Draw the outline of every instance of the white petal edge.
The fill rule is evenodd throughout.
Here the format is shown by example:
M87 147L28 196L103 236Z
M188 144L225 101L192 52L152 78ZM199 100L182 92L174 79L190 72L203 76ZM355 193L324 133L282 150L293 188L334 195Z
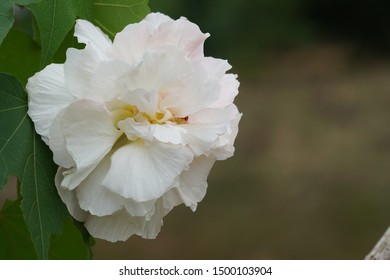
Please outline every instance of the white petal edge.
M26 88L29 99L28 113L34 123L36 131L41 135L45 143L48 144L49 134L49 130L55 118L59 112L70 104L76 99L67 89L65 85L64 72L63 64L51 64L30 78L29 79Z
M112 152L104 158L94 170L90 173L86 179L82 181L75 191L79 202L80 208L96 216L105 216L110 215L125 208L129 215L136 217L145 217L146 220L150 219L154 212L154 207L155 201L150 201L139 203L131 199L126 199L117 194L113 193L102 185L102 182L110 167L110 159Z
M70 214L77 220L81 222L85 221L88 216L88 213L80 208L75 192L61 187L61 183L63 179L63 175L62 175L65 170L64 168L59 167L56 174L55 179L55 185L56 185L59 196L66 206Z
M108 189L126 198L130 198L138 202L146 201L159 198L166 192L173 183L175 179L183 170L188 168L188 164L192 161L192 156L187 149L181 146L161 143L150 143L140 140L138 140L118 149L111 158L111 166L103 183Z
M144 122L136 122L133 118L128 118L118 123L118 127L126 134L129 140L133 140L139 138L149 141L154 141L156 140L163 143L180 144L185 144L183 135L186 135L186 130L178 125L171 123L161 124L152 124Z
M64 137L66 145L66 149L73 159L76 164L73 168L64 172L64 179L61 185L71 190L75 188L81 181L85 179L88 175L111 149L122 133L116 129L111 119L111 116L102 104L98 104L89 100L80 100L71 104L66 110L61 120L61 126L55 133Z
M102 58L106 56L106 52L112 45L112 43L108 36L104 33L97 27L88 21L80 19L77 19L76 22L74 36L77 37L80 43L84 43L88 46L92 46L98 53Z
M163 215L160 203L157 203L156 208L157 209L151 220L147 221L144 217L131 217L125 210L119 211L109 216L98 217L91 215L86 219L85 225L87 229L92 236L110 241L110 242L125 241L131 236L135 234L148 239L154 239L160 231L163 221L162 222Z
M185 205L195 211L197 206L197 203L201 201L205 196L208 184L207 183L207 178L213 165L214 165L216 159L212 157L200 156L202 157L195 158L191 164L190 163L190 168L182 173L179 178L180 182L180 185L177 189L177 193L178 192Z

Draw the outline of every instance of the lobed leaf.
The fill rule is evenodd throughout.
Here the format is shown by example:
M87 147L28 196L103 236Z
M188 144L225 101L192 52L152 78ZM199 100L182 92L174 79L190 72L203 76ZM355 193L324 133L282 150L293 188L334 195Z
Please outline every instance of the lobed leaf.
M0 162L2 162L3 170L0 174L1 189L7 180L7 176L17 176L21 182L21 192L23 199L21 207L23 215L30 233L38 258L47 260L49 247L50 237L52 233L60 233L65 219L69 216L66 208L59 197L56 190L53 185L56 167L53 162L51 152L34 130L33 124L27 114L27 94L18 80L14 77L7 74L0 74L0 121L1 125L0 152Z
M16 260L27 259L38 259L22 213L20 207L21 200L17 200L15 201L6 201L3 207L0 211L0 259L12 259ZM91 259L92 255L89 242L85 242L77 227L73 223L70 217L65 221L63 230L61 234L53 234L50 243L49 258L52 259L64 260L69 259ZM88 240L91 238L89 235Z
M13 24L14 21L13 16L13 5L11 1L12 0L2 0L0 4L0 45L4 39L11 28Z
M0 47L0 71L5 72L11 74L15 76L21 81L23 85L26 85L28 78L35 74L39 70L40 56L40 50L39 46L35 43L31 37L24 32L16 28L12 28L5 39L3 43Z
M83 18L88 20L92 20L92 0L71 0L67 1L59 0L42 0L38 3L35 3L27 6L32 12L36 20L39 30L42 48L41 67L47 65L63 41L66 36L73 26L77 17Z
M128 24L138 22L142 20L150 11L148 4L148 0L94 0L93 5L94 19L96 24L106 33L112 38L119 32Z
M34 131L32 123L27 114L27 95L18 81L12 76L5 74L0 74L0 122L1 126L0 145L0 161L3 169L0 172L0 191L8 180L8 176L15 176L22 178L24 167L26 164L28 157L32 150L31 143L31 139Z
M25 6L30 4L37 3L43 0L12 0L13 3L18 5Z
M37 259L36 255L31 238L27 229L22 213L20 209L20 200L12 202L10 201L6 201L3 207L0 211L0 259Z
M66 260L73 260L92 259L92 253L90 243L92 239L89 234L87 240L84 240L78 229L74 224L71 218L70 218L65 221L63 233L60 235L54 234L51 239L51 245L49 253L49 259Z

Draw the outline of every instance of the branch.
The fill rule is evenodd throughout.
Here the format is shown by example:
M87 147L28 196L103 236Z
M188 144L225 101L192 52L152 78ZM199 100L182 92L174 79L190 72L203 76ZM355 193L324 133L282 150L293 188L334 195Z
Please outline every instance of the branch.
M390 260L390 227L389 227L384 234L377 243L370 253L366 256L365 260Z

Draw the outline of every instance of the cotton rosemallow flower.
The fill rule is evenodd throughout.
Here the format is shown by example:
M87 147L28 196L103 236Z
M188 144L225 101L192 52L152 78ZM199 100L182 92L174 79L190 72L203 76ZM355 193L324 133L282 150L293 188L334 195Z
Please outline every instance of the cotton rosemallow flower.
M28 113L35 125L35 129L52 151L55 163L59 166L55 181L60 196L74 218L83 222L92 236L114 242L127 239L134 234L147 238L155 238L161 229L163 217L174 207L183 203L194 211L205 195L207 186L207 177L215 161L226 159L234 154L233 144L238 131L238 124L241 116L233 101L238 92L239 83L236 75L226 73L231 67L227 61L203 56L203 43L209 35L201 32L198 26L184 18L174 20L160 13L152 13L139 23L129 25L116 35L113 42L97 27L85 20L76 20L75 35L86 46L82 50L71 48L67 50L65 64L52 64L30 78L27 85L29 100Z

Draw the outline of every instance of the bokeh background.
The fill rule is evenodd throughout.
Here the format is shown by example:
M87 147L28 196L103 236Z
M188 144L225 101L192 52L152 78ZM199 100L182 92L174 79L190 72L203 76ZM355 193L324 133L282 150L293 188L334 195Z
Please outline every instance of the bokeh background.
M223 162L217 162L210 174L208 192L195 213L183 206L175 208L164 220L164 227L156 240L144 240L135 236L126 242L114 244L98 240L94 250L96 258L131 259L363 259L390 224L390 22L388 1L372 0L258 0L254 1L196 0L150 0L151 10L163 12L174 18L184 16L198 24L202 31L211 33L205 45L205 54L228 59L241 83L240 92L235 102L243 114L237 139L235 156Z

